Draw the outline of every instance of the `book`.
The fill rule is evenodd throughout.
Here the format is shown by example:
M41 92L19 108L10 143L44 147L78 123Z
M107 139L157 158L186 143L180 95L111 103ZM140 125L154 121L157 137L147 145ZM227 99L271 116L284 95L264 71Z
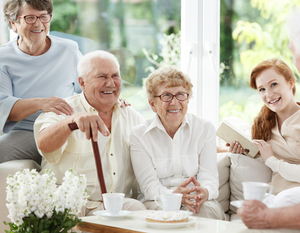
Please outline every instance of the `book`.
M226 142L230 144L234 141L236 141L240 143L244 151L244 154L249 156L253 158L256 156L259 151L258 147L257 147L247 135L233 125L227 121L223 121L220 125L216 132L217 136L222 139Z

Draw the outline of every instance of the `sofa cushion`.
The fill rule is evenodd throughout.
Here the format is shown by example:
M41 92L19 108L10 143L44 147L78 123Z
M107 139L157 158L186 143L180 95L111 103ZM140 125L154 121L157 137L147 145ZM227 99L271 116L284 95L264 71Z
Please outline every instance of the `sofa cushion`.
M244 155L228 153L231 161L230 172L230 186L231 190L230 201L239 200L244 200L243 193L242 182L247 181L251 181L264 182L269 183L271 180L272 172L270 168L265 165L261 157L256 158L252 158ZM230 210L235 214L237 208L231 205L230 206Z
M229 183L230 163L230 159L228 155L228 153L218 153L217 160L218 169L219 177L219 195L217 199L216 199L221 205L225 213L226 212L227 212L229 208L229 204L230 190Z

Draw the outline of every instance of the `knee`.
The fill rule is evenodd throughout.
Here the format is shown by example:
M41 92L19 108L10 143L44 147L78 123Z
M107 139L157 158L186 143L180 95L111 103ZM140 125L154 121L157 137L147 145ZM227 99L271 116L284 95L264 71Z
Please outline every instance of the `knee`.
M143 203L137 200L130 198L125 198L124 201L122 209L125 210L135 211L140 210L146 210L146 208Z
M196 215L199 217L210 218L214 219L225 220L225 214L222 207L221 206L217 201L213 200L211 201L207 201L203 203L199 210L199 211Z
M276 195L275 199L274 200L274 205L277 207L281 207L290 206L296 204L298 204L300 201L300 190L299 188L298 192L292 192L292 190L287 190L283 191Z

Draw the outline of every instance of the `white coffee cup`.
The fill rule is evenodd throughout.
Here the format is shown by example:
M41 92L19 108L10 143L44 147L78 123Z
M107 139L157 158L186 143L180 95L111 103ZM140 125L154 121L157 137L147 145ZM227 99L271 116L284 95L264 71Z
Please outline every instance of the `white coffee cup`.
M118 215L121 209L122 209L124 197L126 195L123 193L105 193L103 194L102 194L104 205L105 208L108 213L108 214L113 215Z
M176 193L173 193L169 194L163 194L159 196L155 196L154 199L157 205L161 207L164 211L177 211L180 209L181 205L182 198L182 194ZM158 203L159 199L162 203L162 206L159 201Z
M257 200L262 201L267 197L272 194L273 188L272 186L266 183L262 182L242 182L243 188L244 199L247 200ZM268 193L267 191L268 189Z

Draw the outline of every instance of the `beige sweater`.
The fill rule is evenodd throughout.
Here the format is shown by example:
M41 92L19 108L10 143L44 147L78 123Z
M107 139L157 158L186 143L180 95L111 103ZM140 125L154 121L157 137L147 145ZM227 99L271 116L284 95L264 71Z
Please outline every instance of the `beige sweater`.
M278 129L278 123L272 130L272 134L271 138L268 142L272 147L274 155L266 160L265 164L272 169L273 173L272 175L272 179L270 184L274 186L273 194L277 195L281 191L294 187L300 186L300 110L299 110L283 122L280 133Z

